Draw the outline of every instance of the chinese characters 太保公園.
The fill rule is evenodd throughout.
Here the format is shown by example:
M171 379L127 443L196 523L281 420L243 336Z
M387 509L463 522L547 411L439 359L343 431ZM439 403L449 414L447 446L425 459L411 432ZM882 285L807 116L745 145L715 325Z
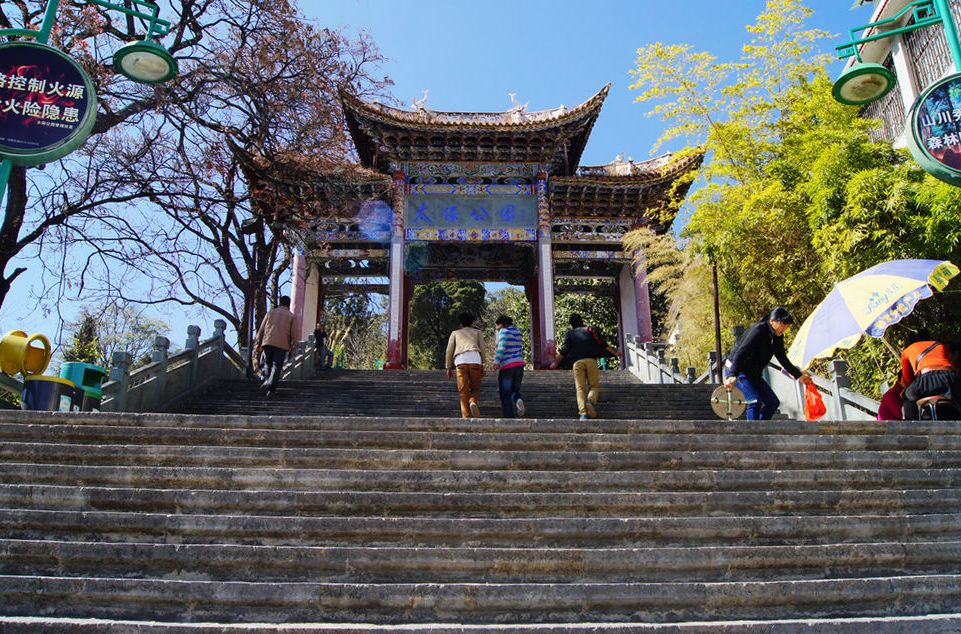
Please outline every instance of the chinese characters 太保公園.
M522 222L525 215L523 208L519 209L515 204L504 205L493 212L483 205L446 205L436 208L431 208L427 202L421 202L414 211L412 217L408 220L408 224L411 228L442 227L490 227L508 225L512 225L518 222Z

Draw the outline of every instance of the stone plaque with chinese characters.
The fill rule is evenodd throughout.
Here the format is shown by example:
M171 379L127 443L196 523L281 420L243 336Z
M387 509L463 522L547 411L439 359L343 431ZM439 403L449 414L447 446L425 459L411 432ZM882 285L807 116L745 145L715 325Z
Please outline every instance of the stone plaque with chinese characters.
M55 160L78 148L90 133L96 118L96 97L92 83L80 66L62 51L34 42L9 42L0 45L0 155L22 165L34 165Z
M405 200L405 232L407 240L428 241L535 241L537 224L537 197L509 195L467 196L410 195Z

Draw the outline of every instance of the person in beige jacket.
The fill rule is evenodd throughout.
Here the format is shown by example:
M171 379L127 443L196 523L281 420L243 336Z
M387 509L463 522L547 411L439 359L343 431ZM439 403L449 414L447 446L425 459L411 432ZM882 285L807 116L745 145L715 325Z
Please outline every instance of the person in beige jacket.
M266 358L266 378L260 387L268 397L272 395L276 388L281 376L287 353L292 351L297 343L296 320L289 308L291 299L287 296L281 296L279 305L266 314L257 331L254 342L254 358L259 358L262 350Z
M472 326L474 317L466 311L457 315L462 327L451 333L446 350L446 366L448 378L452 377L456 367L457 385L463 418L480 417L478 401L482 377L484 376L485 348L482 333Z

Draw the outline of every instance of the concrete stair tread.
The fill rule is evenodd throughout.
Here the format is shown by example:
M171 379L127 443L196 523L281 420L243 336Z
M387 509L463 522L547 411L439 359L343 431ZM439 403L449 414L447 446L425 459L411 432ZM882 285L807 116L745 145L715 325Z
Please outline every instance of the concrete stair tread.
M550 471L404 470L350 470L289 468L113 465L68 465L33 463L0 463L0 484L39 484L85 486L151 486L155 488L256 489L281 487L286 490L449 491L552 491L556 492L637 490L656 491L777 490L832 489L948 488L961 484L961 469L804 469L771 471L766 469L583 471Z
M961 511L961 489L947 489L774 491L658 492L549 492L463 492L295 491L284 490L160 489L128 487L84 487L81 491L69 486L1 484L0 505L15 505L22 508L54 508L104 510L123 508L146 510L212 512L241 507L249 514L366 515L376 512L398 515L431 514L457 514L477 517L498 516L550 515L554 516L619 515L642 516L670 513L676 516L698 514L730 515L749 511L777 515L811 512L842 514L852 512L914 512Z
M170 541L174 543L212 543L354 545L360 538L373 545L478 545L529 544L540 546L619 545L761 544L795 544L854 543L890 540L931 541L961 539L961 514L936 513L913 515L766 515L622 517L615 518L543 517L487 518L458 517L308 516L167 513L0 508L5 525L0 536L36 539L32 533L46 526L49 535L77 536L94 535L107 542L127 537L141 541Z
M726 634L751 634L761 632L779 634L809 634L813 632L831 632L837 634L902 634L909 631L913 634L942 634L961 630L961 614L928 614L917 616L783 619L775 620L738 620L664 623L622 623L600 622L544 623L518 623L502 622L494 624L446 623L392 624L388 625L320 622L316 623L219 623L209 622L183 623L110 619L79 619L48 617L0 617L0 629L10 634L72 631L105 634L136 631L158 634L226 634L232 632L281 632L289 634L332 634L357 631L366 633L423 631L435 634L484 634L492 632L499 634L617 634L637 632L654 632L658 634L700 634L722 632Z
M312 415L263 416L162 413L145 413L139 414L0 411L0 422L19 425L78 426L87 425L129 428L170 427L181 429L192 428L243 430L255 429L264 430L285 429L311 431L479 432L505 434L557 433L570 434L673 434L677 435L704 434L824 436L829 435L876 437L894 436L915 439L961 435L961 421L932 422L928 421L887 422L865 421L800 421L783 419L752 423L745 421L704 420L688 419L652 420L594 419L582 422L569 417L561 419L526 418L518 419L489 418L471 419L426 417L372 416L355 417Z
M825 449L816 451L723 450L709 451L632 450L616 451L530 451L518 449L483 450L457 449L315 448L256 447L207 445L191 446L135 444L97 444L5 442L0 445L0 461L16 462L114 465L133 462L146 466L234 466L406 470L438 469L516 471L534 470L595 471L746 468L751 469L829 469L841 465L856 469L893 467L910 468L961 468L961 450L894 450L886 451Z
M330 448L344 447L425 449L544 450L566 450L620 451L633 450L707 451L716 450L767 451L852 450L961 450L961 436L928 437L915 434L877 436L792 434L752 434L747 428L738 433L711 434L680 434L649 432L642 434L608 434L601 430L576 433L550 432L517 432L509 434L479 430L464 431L348 430L269 430L160 426L145 428L108 425L33 425L5 424L0 421L0 439L9 442L40 442L82 444L113 444L120 440L125 444L307 448L313 447Z
M888 614L895 603L905 610L901 615L951 612L961 598L961 575L915 575L863 578L717 582L594 583L422 583L373 584L355 583L197 581L145 579L0 575L0 603L11 616L36 606L60 605L65 597L72 597L71 607L62 616L97 617L111 611L113 618L137 614L137 605L149 604L155 619L187 616L189 620L265 620L264 616L284 613L287 621L350 620L360 610L373 622L408 622L434 616L440 621L493 620L510 610L527 621L584 621L600 613L623 620L683 621L740 618L765 619L806 616L867 616ZM238 604L246 606L242 615L236 612Z
M28 562L34 574L65 576L121 576L131 578L155 577L185 579L247 581L375 582L384 583L417 580L422 583L470 582L481 576L489 583L568 583L601 582L710 581L884 577L906 573L957 574L961 571L961 541L761 546L708 546L608 548L477 547L285 546L214 544L104 543L100 542L0 539L0 573L9 573Z

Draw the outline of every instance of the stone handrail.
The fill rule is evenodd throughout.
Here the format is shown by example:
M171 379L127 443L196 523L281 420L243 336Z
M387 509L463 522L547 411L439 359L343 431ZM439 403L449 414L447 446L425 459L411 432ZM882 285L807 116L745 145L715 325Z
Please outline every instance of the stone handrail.
M851 390L847 374L847 363L839 358L830 362L831 378L825 378L813 374L812 377L827 407L827 412L824 418L828 420L875 420L880 406L878 401ZM785 372L776 361L772 361L765 370L764 376L781 402L779 411L794 419L804 420L805 391L803 384Z
M155 336L150 363L132 371L128 370L133 360L128 352L114 352L108 381L102 385L101 412L163 412L182 400L206 389L218 381L245 378L247 365L245 351L238 352L226 343L224 335L227 323L216 319L212 338L200 341L201 328L194 325L188 326L188 335L184 350L169 356L170 341L167 337ZM313 375L317 366L315 341L312 333L306 341L300 342L285 364L283 379L306 379ZM23 383L15 378L0 374L0 388L18 395L23 391Z
M690 383L716 383L716 353L712 352L709 357L709 370L696 378L694 368L687 368L685 374L680 373L678 358L671 358L665 363L665 343L640 343L636 338L627 341L624 366L643 383L677 384ZM841 359L830 362L832 377L828 378L812 375L815 384L821 393L828 410L825 417L830 420L875 420L880 405L878 401L851 390L847 374L847 363ZM805 398L803 385L784 371L775 360L765 369L764 377L780 400L779 412L795 419L804 419Z
M714 382L709 371L697 377L695 368L691 367L686 368L684 374L680 372L679 361L676 357L666 359L666 344L662 343L647 342L641 343L638 337L628 337L626 342L625 359L625 368L633 374L644 383L675 384L710 383ZM709 368L715 368L715 356L712 352L709 359Z
M201 342L199 326L189 326L185 350L168 357L169 340L161 335L155 338L151 363L133 371L128 370L132 358L125 352L115 352L109 379L104 385L101 411L161 412L223 380L240 379L246 377L246 355L236 351L225 342L224 333L226 322L216 319L214 336ZM312 375L315 368L314 336L310 335L308 341L300 343L285 365L283 378L302 379Z

